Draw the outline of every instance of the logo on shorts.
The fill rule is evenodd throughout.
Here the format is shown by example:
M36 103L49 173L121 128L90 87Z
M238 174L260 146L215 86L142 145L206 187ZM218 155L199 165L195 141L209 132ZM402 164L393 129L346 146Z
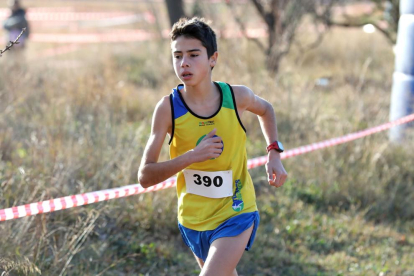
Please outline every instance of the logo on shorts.
M236 189L235 190L233 197L232 196L233 202L232 207L234 211L239 212L243 210L244 206L244 204L241 193L242 185L242 184L239 178L235 182Z

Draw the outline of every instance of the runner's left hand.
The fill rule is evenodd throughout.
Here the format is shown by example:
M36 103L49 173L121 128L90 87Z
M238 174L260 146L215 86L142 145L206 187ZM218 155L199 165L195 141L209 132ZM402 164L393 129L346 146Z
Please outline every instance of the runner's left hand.
M280 187L285 183L287 177L287 173L281 161L280 157L280 153L279 153L274 150L273 150L269 152L268 157L268 161L266 164L266 170L268 177L268 181L271 186Z

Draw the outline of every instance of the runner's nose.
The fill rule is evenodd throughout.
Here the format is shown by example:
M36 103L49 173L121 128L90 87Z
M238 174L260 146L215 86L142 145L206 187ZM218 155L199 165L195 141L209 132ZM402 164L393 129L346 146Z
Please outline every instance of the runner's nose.
M190 66L186 58L184 57L183 56L181 63L181 67L190 67Z

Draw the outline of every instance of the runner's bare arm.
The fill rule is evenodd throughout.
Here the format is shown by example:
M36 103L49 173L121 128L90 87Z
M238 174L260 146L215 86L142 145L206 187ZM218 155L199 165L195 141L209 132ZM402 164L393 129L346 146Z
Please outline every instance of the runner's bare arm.
M172 122L171 107L169 97L165 96L157 105L155 109L152 121L152 126L151 133L142 158L138 173L138 181L144 188L152 186L161 182L169 178L193 163L200 162L213 158L217 158L221 153L221 137L213 137L215 133L215 130L209 133L196 148L182 155L170 160L163 162L157 162L167 133L171 133L172 127Z
M248 111L257 115L261 126L262 131L268 145L277 140L278 140L277 126L275 113L273 107L269 102L254 94L252 90L245 86L238 86L234 85L233 89L235 96L238 111L240 118L244 111ZM286 171L281 163L280 154L274 150L271 150L268 154L268 161L266 165L266 169L268 174L269 184L273 186L279 187L283 185L287 177Z

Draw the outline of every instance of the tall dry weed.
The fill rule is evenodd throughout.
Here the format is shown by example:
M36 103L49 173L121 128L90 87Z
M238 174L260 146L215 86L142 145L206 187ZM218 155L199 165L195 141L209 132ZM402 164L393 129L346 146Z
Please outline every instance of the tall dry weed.
M69 66L63 57L44 63L12 64L4 57L0 67L0 209L47 199L135 183L139 162L149 134L153 107L178 82L172 70L168 43L144 42L130 45L95 46L69 56L77 61ZM367 37L361 31L333 30L321 47L305 54L294 50L284 63L280 75L271 77L264 67L264 57L253 43L238 39L220 40L219 64L213 71L214 79L236 84L245 84L273 104L277 116L280 140L289 148L343 135L387 121L391 84L393 57L390 47L378 36ZM172 190L153 193L0 223L1 234L0 249L10 253L6 265L26 266L45 275L134 275L141 273L160 275L184 273L196 268L181 240L176 225L176 193ZM388 142L386 134L382 133L350 143L285 160L290 179L278 199L266 184L264 168L252 170L257 190L259 207L264 209L263 229L274 231L274 210L289 202L311 206L315 211L339 213L354 209L364 213L365 219L377 222L413 220L414 173L411 167L412 154L403 147L393 147ZM250 157L264 155L265 144L256 117L247 114L242 118L248 134L247 149ZM263 262L270 266L271 253L263 249ZM267 236L258 243L283 245ZM322 77L329 79L328 86L319 86L315 80ZM19 252L19 256L30 263L12 261L13 252ZM163 148L160 160L168 159L168 145ZM294 213L279 213L286 219L293 217ZM270 272L263 266L263 276ZM282 256L286 262L291 258Z

